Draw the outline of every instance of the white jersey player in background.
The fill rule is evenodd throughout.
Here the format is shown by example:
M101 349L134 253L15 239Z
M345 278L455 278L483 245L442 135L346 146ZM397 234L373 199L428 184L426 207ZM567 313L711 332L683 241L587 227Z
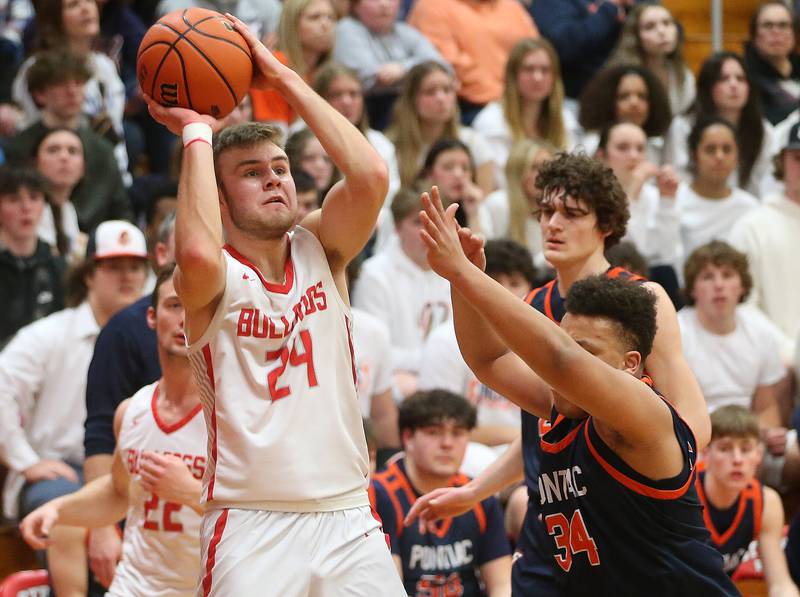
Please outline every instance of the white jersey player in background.
M311 90L298 74L280 63L239 20L229 17L250 45L254 58L254 87L277 89L315 134L344 177L327 194L322 209L309 214L295 227L297 198L286 155L272 126L252 122L225 129L209 144L219 121L183 108L164 108L146 97L152 116L176 134L182 134L184 145L176 223L176 287L185 307L190 358L202 391L202 401L209 434L209 458L205 476L200 595L394 596L405 595L378 521L372 517L367 494L368 457L356 393L345 268L370 237L387 190L387 167L363 135L345 118Z
M95 528L113 524L126 517L121 559L107 595L114 597L189 597L195 596L200 565L200 512L201 479L205 467L207 438L197 387L193 379L185 345L183 308L174 288L171 268L159 274L154 293L154 306L148 311L148 323L156 332L162 375L160 380L141 389L131 398L122 402L116 411L114 423L117 441L111 473L98 478L76 492L51 501L32 512L21 523L22 536L34 549L42 549L52 528L55 524Z

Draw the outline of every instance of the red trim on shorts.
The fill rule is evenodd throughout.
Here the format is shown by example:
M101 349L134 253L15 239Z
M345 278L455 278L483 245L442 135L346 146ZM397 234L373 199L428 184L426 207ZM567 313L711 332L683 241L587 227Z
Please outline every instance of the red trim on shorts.
M213 436L213 441L211 445L211 459L212 473L210 476L207 492L207 500L212 500L215 481L215 476L217 457L217 436L216 413L216 396L215 396L211 412L211 425ZM202 349L202 353L205 361L207 374L213 391L215 392L215 383L212 358L210 348L207 343Z
M224 509L216 522L213 535L208 548L205 572L202 583L203 591L203 597L209 597L212 585L212 574L215 563L216 553L217 547L222 537L227 520L228 514L228 509Z
M291 255L291 242L289 239L287 249L287 254L284 272L285 276L285 280L283 284L279 284L268 282L263 276L256 266L234 248L226 243L223 248L235 259L252 270L260 280L267 291L282 294L288 294L292 288L294 280L294 272L293 261Z
M583 425L585 440L590 452L595 459L608 474L618 482L629 489L641 495L655 499L666 500L670 500L677 499L684 495L691 485L693 481L694 473L690 472L686 481L681 487L673 490L664 490L655 488L634 480L615 468L612 464L608 463L600 454L592 443L588 430L588 418L587 422Z
M153 392L151 403L151 407L153 416L157 425L162 432L166 434L170 434L180 429L192 420L202 409L202 405L198 404L180 420L171 424L165 424L158 414L157 405L157 400L160 388L160 384L157 384Z

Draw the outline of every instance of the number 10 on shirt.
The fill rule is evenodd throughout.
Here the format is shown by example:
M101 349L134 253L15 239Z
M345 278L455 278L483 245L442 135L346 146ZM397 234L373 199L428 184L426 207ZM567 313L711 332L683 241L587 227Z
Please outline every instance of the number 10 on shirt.
M308 330L301 330L297 338L293 339L291 351L286 345L279 350L266 352L266 358L268 362L279 361L278 365L267 374L267 384L271 400L276 401L291 395L291 389L289 385L278 387L279 379L288 367L299 367L305 365L307 377L308 387L316 387L318 384L313 361L313 348L311 335ZM298 343L300 348L298 352Z

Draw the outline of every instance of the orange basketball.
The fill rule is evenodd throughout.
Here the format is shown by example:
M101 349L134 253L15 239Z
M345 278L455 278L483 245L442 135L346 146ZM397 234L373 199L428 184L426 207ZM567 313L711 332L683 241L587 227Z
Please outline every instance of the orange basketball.
M250 88L252 77L252 55L246 41L223 15L215 11L199 8L173 11L164 16L147 31L139 48L137 59L137 78L144 93L163 105L184 107L218 118L228 115L240 102Z

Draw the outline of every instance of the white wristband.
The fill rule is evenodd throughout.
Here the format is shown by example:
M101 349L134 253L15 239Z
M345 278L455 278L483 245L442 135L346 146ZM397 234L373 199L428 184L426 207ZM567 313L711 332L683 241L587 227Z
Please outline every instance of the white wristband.
M213 134L210 125L202 122L193 122L183 127L182 136L183 146L186 147L191 143L195 141L203 141L211 145L212 143Z

